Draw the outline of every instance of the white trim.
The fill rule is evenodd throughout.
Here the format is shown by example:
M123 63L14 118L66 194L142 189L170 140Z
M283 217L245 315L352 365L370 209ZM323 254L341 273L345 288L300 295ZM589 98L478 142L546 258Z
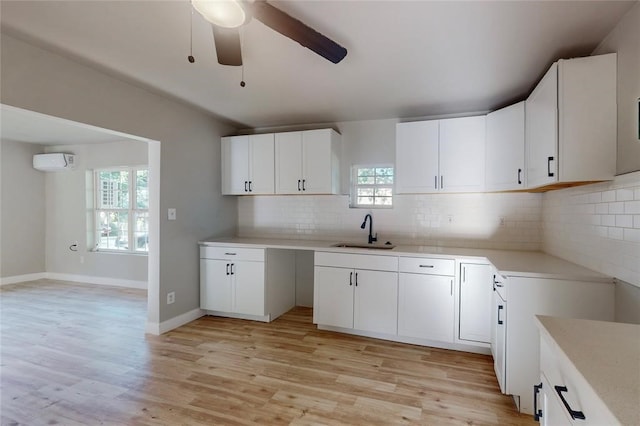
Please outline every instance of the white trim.
M167 332L177 328L188 323L197 319L205 315L205 312L198 308L193 310L177 316L168 320L161 322L162 323L147 322L146 329L147 334L159 335Z
M430 340L426 339L414 338L396 335L345 328L318 324L316 325L319 330L331 331L367 337L416 345L468 352L487 355L491 355L490 345L482 343L472 344L453 343Z
M224 317L237 319L241 319L254 321L267 322L271 322L271 314L263 315L256 315L237 313L228 312L211 310L203 310L204 314L207 315Z
M8 285L13 284L43 279L47 278L48 273L30 273L32 274L17 275L8 277L0 278L0 286Z
M148 286L146 281L142 281L123 279L104 277L82 275L59 273L46 273L44 278L67 281L101 285L113 286L146 290Z

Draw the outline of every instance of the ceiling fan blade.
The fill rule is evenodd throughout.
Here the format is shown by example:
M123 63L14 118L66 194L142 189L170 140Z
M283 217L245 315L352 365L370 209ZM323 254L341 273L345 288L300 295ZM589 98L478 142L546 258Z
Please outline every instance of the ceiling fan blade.
M212 24L215 45L218 61L221 65L241 66L242 64L241 46L238 28L223 28Z
M277 8L262 0L258 0L253 3L251 7L251 12L254 17L269 27L306 47L330 61L337 64L346 56L347 50L335 42L296 19Z

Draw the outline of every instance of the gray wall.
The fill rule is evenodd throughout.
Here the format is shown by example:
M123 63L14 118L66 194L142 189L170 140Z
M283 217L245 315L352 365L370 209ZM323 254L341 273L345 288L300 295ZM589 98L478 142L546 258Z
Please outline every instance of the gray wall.
M1 85L1 103L147 138L161 142L160 195L160 250L159 291L160 307L157 320L162 322L199 307L199 268L197 241L208 236L226 236L236 233L237 204L235 197L223 197L220 193L220 137L233 132L232 127L217 119L196 109L149 91L57 54L2 34L0 67ZM177 208L177 220L169 222L165 213L169 207ZM176 291L176 303L166 306L166 293L170 291Z
M124 141L111 143L78 145L61 145L47 148L46 152L63 152L76 154L77 168L72 171L56 173L46 173L46 211L46 268L48 272L140 281L147 281L147 256L121 253L116 254L90 251L88 215L88 208L93 207L91 193L87 191L87 186L93 183L86 178L91 177L92 169L119 166L135 166L148 164L148 143L137 141ZM78 241L78 252L71 251L68 246Z
M617 78L618 125L617 156L617 174L622 174L634 171L640 170L640 152L638 99L640 98L640 2L638 2L623 18L616 27L603 41L594 52L594 54L617 52Z
M32 158L34 154L45 152L42 146L36 144L24 143L2 140L0 144L1 157L0 178L1 183L0 222L1 241L0 258L0 277L10 277L29 274L44 273L46 268L45 251L45 174L32 169Z
M617 52L618 74L617 89L618 115L617 166L617 173L621 174L640 170L640 152L638 99L640 99L640 1L626 14L616 27L595 50L594 54ZM640 288L628 284L624 282L617 282L616 287L616 321L636 323L640 324Z

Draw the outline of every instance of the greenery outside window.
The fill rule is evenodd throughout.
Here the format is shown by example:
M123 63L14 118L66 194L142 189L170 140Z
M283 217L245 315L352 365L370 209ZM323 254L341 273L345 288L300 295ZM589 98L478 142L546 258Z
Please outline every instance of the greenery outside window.
M352 165L351 207L362 208L392 208L393 202L394 168L390 165Z
M94 171L94 189L95 199L94 220L95 250L100 251L147 253L148 249L149 192L148 183L148 169L146 165L142 167L121 167Z

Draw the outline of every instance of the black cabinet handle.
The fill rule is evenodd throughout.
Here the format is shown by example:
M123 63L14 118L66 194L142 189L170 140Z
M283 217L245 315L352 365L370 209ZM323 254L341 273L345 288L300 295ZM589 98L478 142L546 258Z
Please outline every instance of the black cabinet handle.
M438 187L438 177L436 176L434 176L434 187L437 191Z
M422 268L434 268L434 265L432 265L420 264L419 267Z
M443 189L443 177L441 174L440 179L440 188Z
M497 324L499 325L503 325L504 323L504 321L500 319L500 310L501 312L504 308L504 306L502 305L498 305L497 318Z
M350 272L350 274L349 285L352 286L353 284L353 280L352 282L353 276L353 272Z
M306 179L303 179L302 182L302 191L306 191Z
M569 413L572 419L574 420L576 419L585 420L586 418L583 412L574 410L570 407L568 403L564 397L563 392L567 392L568 390L566 386L560 386L556 385L554 387L563 404L565 408Z
M358 274L356 271L355 276L355 285L357 288L358 284Z
M301 191L301 180L298 180L298 191Z
M555 160L553 156L549 156L551 157L548 157L548 177L552 177L554 176L554 172L551 171L551 161Z
M248 192L248 186L247 188L248 181L244 181L244 191L247 192Z
M519 168L518 171L518 184L522 184L521 175L522 171L523 170Z
M230 275L229 270L229 268L230 264L226 264L226 275Z
M249 192L252 192L252 181L248 181L248 184Z
M538 403L537 405L538 399L538 395L542 389L543 386L542 381L539 385L535 385L533 386L534 390L533 397L534 412L533 417L534 415L534 420L539 422L541 420L539 419L543 417L542 409L538 409Z
M230 263L230 275L234 275L234 269L233 271L234 266L233 262L231 265Z

